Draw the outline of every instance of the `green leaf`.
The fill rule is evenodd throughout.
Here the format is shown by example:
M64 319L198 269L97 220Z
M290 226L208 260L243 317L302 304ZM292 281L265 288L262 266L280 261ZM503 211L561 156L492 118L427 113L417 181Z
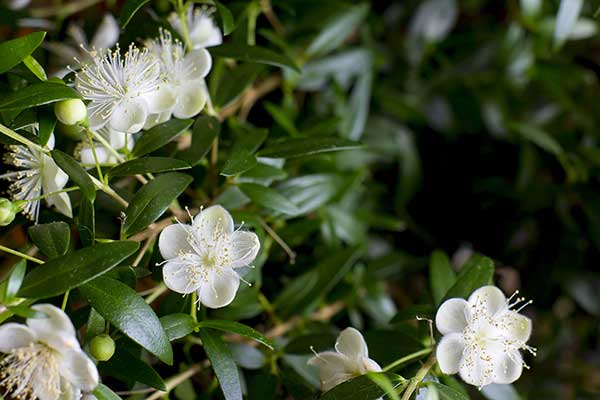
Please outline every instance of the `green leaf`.
M19 297L27 297L41 299L56 296L76 287L80 286L109 271L135 252L139 248L139 243L128 241L117 241L108 243L104 243L72 252L64 256L55 258L37 267L25 276L22 287L19 292Z
M106 176L110 178L124 176L130 176L139 174L156 173L187 169L192 168L189 164L183 161L177 159L165 157L142 157L122 163L114 167L107 171Z
M415 321L416 317L433 319L435 314L435 310L432 305L428 304L414 304L410 306L405 308L404 308L397 313L390 321L391 325L392 324L398 323L406 321Z
M456 283L449 289L444 298L445 299L457 297L462 298L468 298L472 292L481 287L492 283L494 271L494 264L492 260L484 256L478 254L474 254L463 267L456 278Z
M103 384L99 384L93 392L92 392L95 397L99 400L122 400L122 398L115 393L109 388Z
M360 376L340 384L323 394L320 399L323 400L373 400L385 395L386 391L373 381L373 377L381 374L385 376L396 390L406 384L407 381L399 375L391 373L372 373Z
M38 119L39 123L39 132L37 137L38 143L42 146L46 145L55 128L57 120L52 106L43 106L38 109L37 114Z
M46 33L44 32L35 32L26 36L0 43L0 74L2 74L18 64L28 56L42 43Z
M564 151L560 143L553 137L546 132L534 126L526 124L515 124L511 127L520 135L548 152L557 156L562 155Z
M428 386L434 387L437 391L440 400L469 400L469 397L458 391L445 385L435 382L431 382Z
M144 5L151 0L126 0L124 4L119 18L119 22L122 28L125 28L132 18Z
M265 68L265 66L261 64L249 63L243 63L228 71L220 77L214 98L215 104L222 107L227 105L237 98L249 87L255 82L258 76Z
M334 344L337 336L330 332L324 332L320 333L314 333L297 336L290 340L283 349L284 354L310 354L313 350L317 352L327 351L334 348Z
M191 176L175 172L162 175L151 181L142 187L136 194L130 202L128 207L125 212L127 218L123 226L124 233L129 236L141 231L160 217L173 201L186 189L193 179Z
M23 305L17 305L15 306L7 306L7 309L13 314L19 316L23 318L29 318L38 319L49 318L45 313L38 311L32 309L27 306Z
M170 341L172 341L186 336L192 332L195 328L196 324L193 319L189 314L178 313L176 314L171 314L160 318L161 325L162 325L165 332Z
M211 363L219 382L222 391L226 400L243 400L240 380L237 367L233 358L228 348L219 336L210 329L202 329L198 332L207 355Z
M116 351L111 359L101 364L102 370L108 374L115 377L138 382L163 391L167 390L165 383L158 373L149 365L128 351L118 346Z
M47 256L51 259L56 257L65 255L69 249L71 231L69 225L64 222L61 221L44 224L32 225L28 230L28 233L35 245Z
M199 116L196 120L192 128L192 143L190 149L180 155L182 158L193 166L198 164L206 155L210 149L214 139L218 137L221 129L221 123L217 118L210 116Z
M273 189L260 185L252 183L244 183L239 185L239 187L253 202L266 208L286 214L295 215L299 213L299 209L288 199Z
M85 171L75 159L59 150L56 149L51 151L52 157L59 167L70 177L72 181L78 185L83 195L91 202L95 202L96 192L96 188L88 173Z
M335 137L315 137L313 138L301 138L289 139L284 141L273 143L258 152L258 156L264 157L281 158L292 158L310 155L327 152L346 150L359 148L361 144L357 142Z
M33 84L15 92L10 92L6 95L0 98L0 110L14 110L38 106L55 102L67 99L79 98L78 93L73 89L63 84L47 82Z
M196 325L201 328L210 328L233 333L250 338L264 345L273 351L274 347L272 342L262 334L249 326L233 321L225 320L203 320Z
M107 320L134 341L167 364L171 365L173 361L173 354L169 340L158 318L150 306L130 287L116 280L105 277L100 277L81 287L80 290L95 310Z
M234 30L235 24L233 16L230 10L226 7L219 1L215 1L216 6L222 22L223 31L223 35L227 36Z
M76 222L79 233L80 238L83 246L92 246L95 242L95 214L94 203L91 202L86 198L82 196L80 204L79 211Z
M106 321L94 308L90 308L90 312L87 321L85 333L85 342L89 344L90 341L95 337L104 333L106 326Z
M351 6L344 10L329 21L325 23L323 30L315 37L307 49L307 53L313 57L331 52L343 44L347 38L360 24L365 18L369 11L369 4L364 3L359 5Z
M43 68L35 58L30 55L23 59L23 62L26 67L37 77L42 81L46 81L47 80L47 76L45 71Z
M293 121L289 115L287 115L285 110L281 107L267 101L266 100L263 104L266 110L271 116L289 135L294 136L298 136L298 131Z
M221 44L223 45L208 48L209 52L214 56L236 59L242 61L264 64L281 67L288 67L300 72L300 69L293 60L284 55L262 47L256 46L250 46L234 43Z
M430 282L430 286L435 305L439 305L441 301L449 290L456 282L456 275L452 268L449 258L442 250L435 250L431 256L429 266Z
M244 172L250 169L256 165L257 161L254 155L256 151L264 141L268 135L268 129L247 129L241 128L232 148L231 154L224 166L221 172L222 175L227 176L233 176Z
M380 387L388 397L392 400L401 400L397 392L397 388L388 377L386 374L374 373L368 373L367 375L371 380L374 383Z
M144 132L136 143L131 153L136 157L138 157L147 154L160 148L182 133L192 125L193 120L189 119L171 119Z
M6 282L5 291L4 289L3 298L5 303L10 303L12 299L16 296L21 286L26 270L26 260L21 260L15 264Z

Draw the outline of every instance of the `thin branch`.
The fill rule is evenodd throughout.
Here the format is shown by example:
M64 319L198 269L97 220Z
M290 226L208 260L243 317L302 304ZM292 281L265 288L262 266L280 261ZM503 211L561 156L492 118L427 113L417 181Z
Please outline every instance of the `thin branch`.
M262 226L265 230L282 248L287 254L290 260L290 264L295 264L295 260L297 255L287 244L265 221L261 217L260 221Z
M167 389L165 392L161 391L157 391L147 398L146 400L157 400L162 398L184 381L190 378L202 370L203 365L200 363L195 364L188 369L172 377L165 381L165 385Z

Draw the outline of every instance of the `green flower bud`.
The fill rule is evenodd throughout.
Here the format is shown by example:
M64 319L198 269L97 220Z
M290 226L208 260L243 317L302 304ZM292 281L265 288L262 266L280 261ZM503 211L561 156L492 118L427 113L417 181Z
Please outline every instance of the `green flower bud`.
M19 207L14 204L8 199L4 198L0 198L0 226L4 226L8 225L13 221L15 217L17 212L19 211Z
M93 357L100 361L107 361L114 355L115 349L115 342L110 336L105 334L101 334L93 338L90 343L90 352Z
M62 123L66 125L73 125L77 123L85 120L87 116L87 108L85 104L82 100L78 99L68 99L55 103L54 109L57 119Z

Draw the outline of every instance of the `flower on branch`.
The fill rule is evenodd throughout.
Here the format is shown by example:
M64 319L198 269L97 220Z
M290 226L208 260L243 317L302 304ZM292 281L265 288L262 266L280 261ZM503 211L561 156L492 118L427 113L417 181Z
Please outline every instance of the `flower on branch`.
M437 347L436 354L441 371L446 374L458 373L465 382L480 387L493 383L506 384L516 381L520 376L525 363L520 352L521 348L535 354L535 349L526 345L531 333L532 325L530 319L518 313L525 306L531 302L524 303L516 310L512 309L525 300L518 297L515 302L510 303L512 297L507 299L499 288L492 286L485 286L472 293L468 300L453 298L446 301L440 306L436 315L436 327L444 335Z
M211 16L212 10L204 7L194 8L191 3L186 11L185 22L193 49L202 49L208 47L220 45L222 42L222 33ZM172 13L169 18L169 22L174 29L183 37L185 37L185 29L180 17L177 13Z

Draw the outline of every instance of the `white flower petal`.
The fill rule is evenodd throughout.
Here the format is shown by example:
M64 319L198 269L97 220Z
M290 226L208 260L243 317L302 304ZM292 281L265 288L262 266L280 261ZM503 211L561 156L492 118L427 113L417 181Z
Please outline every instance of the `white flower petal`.
M522 357L519 351L513 351L509 352L505 352L494 357L494 377L493 382L500 384L508 384L517 380L522 375L523 364Z
M198 114L205 107L207 100L207 94L205 85L203 81L194 81L186 84L180 85L177 89L178 96L176 105L173 109L173 115L178 118L189 118Z
M79 344L76 338L76 333L72 323L67 315L60 309L50 304L37 304L31 307L33 310L42 312L49 317L36 319L30 318L26 319L26 324L35 334L38 341L45 343L51 347L58 350L70 347L73 348L79 348Z
M160 113L154 114L149 114L145 124L144 127L145 130L150 129L155 126L159 124L167 121L171 118L172 112L171 110Z
M163 280L168 288L178 293L185 294L191 293L198 289L204 282L199 279L195 281L191 280L188 268L191 266L189 264L174 260L166 263L163 268Z
M134 98L136 99L123 100L116 106L110 118L110 126L111 128L121 132L132 133L137 133L142 129L146 121L148 114L148 107L146 102L141 98Z
M467 348L465 351L460 363L459 372L461 379L467 383L479 387L481 387L493 382L494 371L493 358L481 354L477 351Z
M114 149L118 150L123 149L126 145L130 151L133 147L135 142L134 135L126 133L117 131L109 128L107 133L108 139L107 137L109 143Z
M35 333L26 326L21 324L13 323L8 323L0 326L0 353L6 353L14 349L24 347L35 341L36 339Z
M62 214L69 218L73 217L72 211L72 207L69 195L66 193L60 193L47 198L46 197L46 201L49 206L53 206Z
M493 316L506 310L508 306L506 298L501 290L495 286L489 285L480 288L473 292L467 301L471 306L475 306L478 312L482 312L489 316Z
M80 151L80 159L83 164L95 164L95 160L93 150L89 147L83 147ZM95 150L97 159L99 163L104 163L108 162L109 156L108 152L104 146L100 145L95 145Z
M61 378L59 372L56 368L50 368L48 364L43 364L39 363L33 374L32 380L33 392L38 400L60 400L60 394L62 391Z
M225 271L212 272L208 278L208 282L204 282L198 290L198 296L202 304L210 308L220 308L226 306L232 302L239 287L240 281L239 275L232 270L223 270Z
M89 125L91 130L96 131L101 129L108 124L109 118L107 118L103 115L101 110L99 109L99 105L91 102L88 106L88 119Z
M345 355L350 359L358 361L364 358L368 358L368 349L365 341L361 333L357 330L351 327L348 327L341 332L336 341L335 346L336 351Z
M194 50L187 54L183 60L183 71L189 71L183 78L186 80L199 80L205 78L208 74L212 66L212 59L210 54L205 48Z
M49 193L60 190L65 186L69 178L67 174L61 169L57 165L52 158L46 155L43 156L42 177L42 184L44 193Z
M241 231L236 231L231 236L231 250L230 255L232 262L230 266L236 268L250 265L256 257L260 249L260 243L257 235L253 232Z
M120 32L119 27L115 19L112 15L107 13L104 16L94 35L90 44L92 48L99 49L110 49L117 43Z
M508 310L501 315L499 319L499 327L504 337L511 339L515 339L523 342L523 343L527 342L531 335L532 327L531 319L512 310Z
M71 350L61 353L60 364L60 373L66 380L74 386L85 391L91 391L99 384L99 377L97 369L95 365L87 355L81 349L71 349Z
M203 210L194 218L193 225L194 230L210 243L223 234L232 234L234 231L234 221L230 214L226 209L219 205L214 205Z
M327 352L322 352L308 360L308 365L314 366L319 368L319 372L322 390L327 391L339 384L352 378L354 375L348 372L348 368L349 366L347 358L339 353L329 351Z
M188 235L192 235L191 226L180 224L172 224L163 229L159 237L159 249L162 256L166 260L175 258L182 254L193 252L193 250L188 241Z
M464 349L464 342L460 333L449 333L451 334L444 335L437 346L436 353L436 357L441 370L445 374L454 374L458 372L460 363Z
M222 35L220 30L209 15L203 13L195 17L194 22L190 29L189 35L194 48L195 49L209 47L219 45L222 43Z
M144 97L148 105L148 112L152 114L163 113L161 112L169 111L175 106L178 96L174 88L167 84L160 84L156 90L151 92L147 93Z
M444 302L438 309L435 320L438 331L444 335L454 332L462 332L467 325L467 319L466 315L468 312L468 303L464 299L456 298L452 298Z
M382 370L381 366L378 363L371 359L367 358L363 358L362 363L362 367L364 368L365 372L381 372Z

